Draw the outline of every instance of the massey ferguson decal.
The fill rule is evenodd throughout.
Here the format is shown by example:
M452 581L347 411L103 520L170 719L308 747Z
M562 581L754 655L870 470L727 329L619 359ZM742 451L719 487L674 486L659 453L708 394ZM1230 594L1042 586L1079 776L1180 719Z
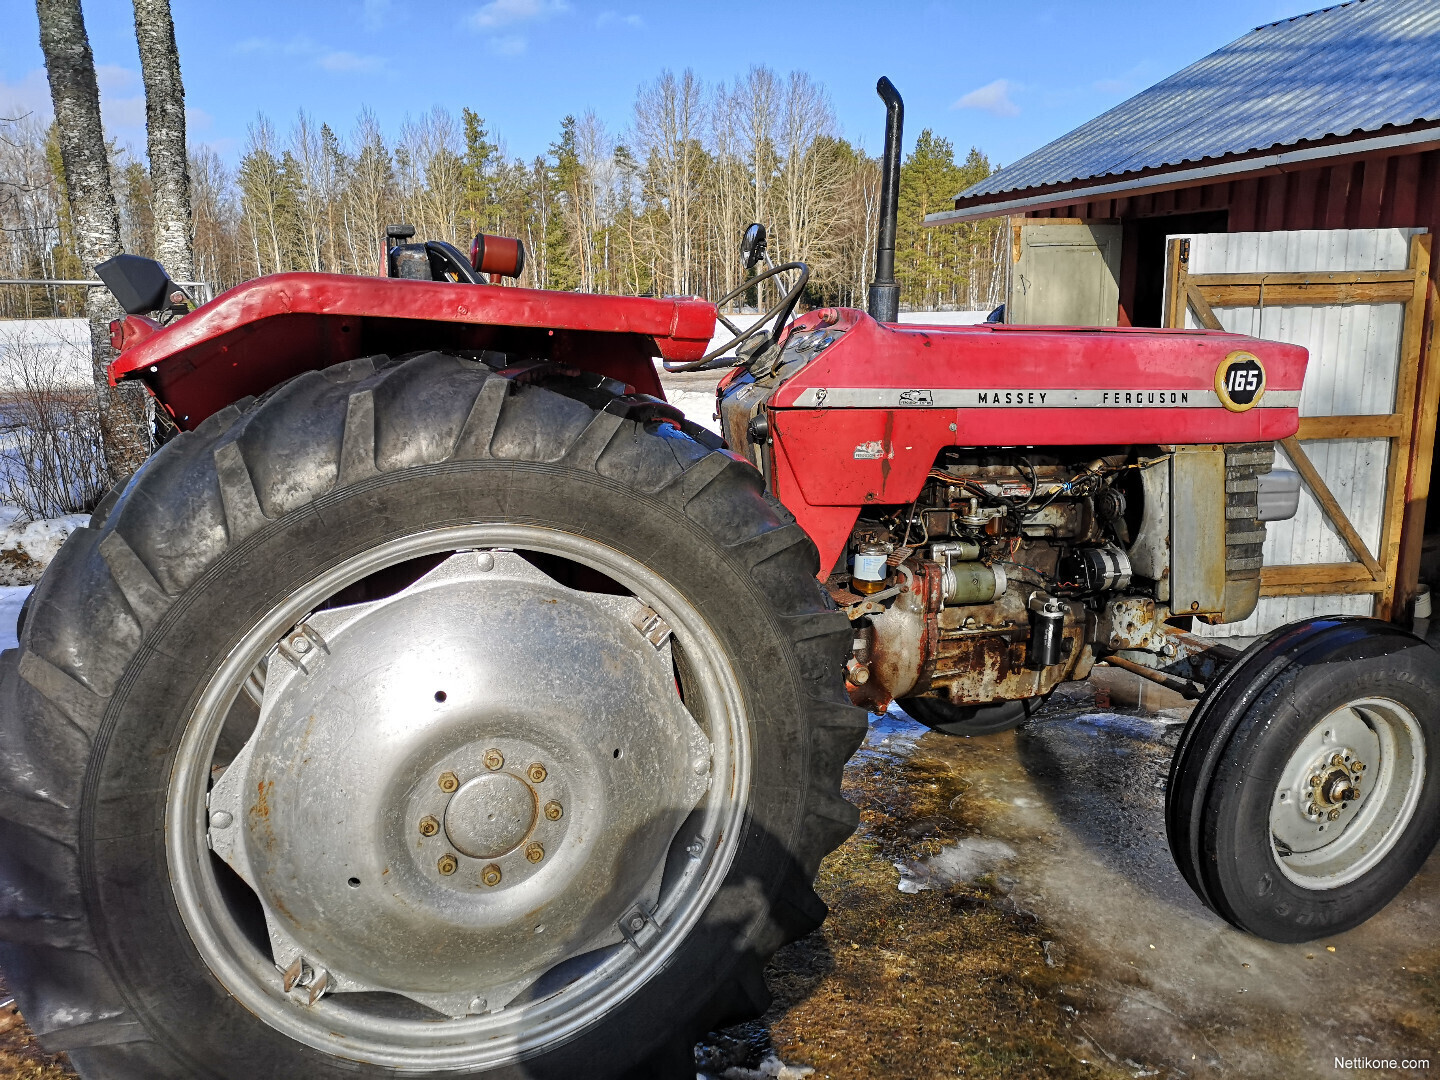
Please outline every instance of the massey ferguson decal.
M1169 408L1212 409L1222 406L1236 413L1258 406L1262 408L1297 408L1300 392L1294 390L1265 392L1264 370L1251 354L1237 353L1220 365L1216 390L1167 388L1135 389L964 389L902 390L879 388L808 388L799 393L792 406L799 408L906 408L915 406L972 409L1013 408Z

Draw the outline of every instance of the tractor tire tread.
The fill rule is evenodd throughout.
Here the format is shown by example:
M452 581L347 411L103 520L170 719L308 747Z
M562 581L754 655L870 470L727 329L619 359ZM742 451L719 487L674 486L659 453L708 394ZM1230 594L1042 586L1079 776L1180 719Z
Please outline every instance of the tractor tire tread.
M93 755L110 700L131 662L219 558L291 513L321 514L332 492L405 469L495 458L516 464L563 462L641 491L709 533L754 585L754 603L770 602L806 691L795 703L815 720L806 727L815 771L809 805L789 842L799 870L767 915L776 947L816 928L826 911L810 883L821 859L853 831L859 814L840 794L842 767L864 736L867 716L845 696L842 674L850 624L818 586L767 592L802 569L812 582L819 563L816 548L749 465L672 431L646 439L641 425L538 387L515 384L474 360L426 350L402 358L366 357L295 377L263 394L227 406L163 446L72 535L35 591L18 648L0 655L0 966L42 1046L71 1051L86 1075L122 1078L185 1073L164 1032L150 1032L103 960L109 947L82 904L85 838L94 829L85 806L82 763ZM769 953L748 956L695 1021L705 1024L749 1018L769 1004L762 974ZM735 513L736 500L748 501L750 512ZM709 1028L680 1033L692 1042Z

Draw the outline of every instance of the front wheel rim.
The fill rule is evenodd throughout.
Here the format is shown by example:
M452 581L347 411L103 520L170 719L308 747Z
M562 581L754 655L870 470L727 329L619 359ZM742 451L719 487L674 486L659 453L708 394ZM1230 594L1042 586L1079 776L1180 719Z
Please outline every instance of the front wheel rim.
M1269 815L1271 847L1277 866L1290 882L1309 891L1328 891L1348 885L1375 869L1394 849L1412 820L1424 787L1427 767L1425 737L1415 714L1406 706L1389 698L1367 697L1351 701L1329 713L1308 732L1288 758L1271 797Z
M176 901L185 924L208 967L242 1005L286 1036L339 1057L399 1068L486 1068L532 1056L588 1030L645 984L680 947L723 882L738 846L749 778L750 742L740 687L720 642L704 618L670 583L636 560L594 540L553 529L511 525L477 525L423 532L381 544L334 567L287 597L237 643L206 686L177 749L166 810L167 850ZM322 601L379 569L424 556L468 551L482 559L519 561L510 551L534 552L584 565L623 585L660 623L633 622L637 632L661 637L669 629L682 651L685 701L709 744L708 789L678 830L655 872L654 910L626 911L620 944L586 953L585 970L553 993L531 984L516 1004L497 1009L483 1000L472 1003L482 1014L457 1017L460 992L428 994L371 982L336 979L311 995L318 974L304 964L287 966L270 910L272 954L267 956L243 927L208 848L217 835L214 810L205 806L215 747L228 714L262 659L284 644ZM480 875L500 862L494 836L471 828L462 840ZM359 993L378 985L381 991L420 1003L451 1019L377 1007L373 994ZM510 846L511 864L525 870L519 851L541 836L529 834ZM540 803L535 820L561 837L565 817L546 823ZM559 858L553 845L541 858ZM440 863L439 874L456 874ZM416 801L412 816L426 810Z

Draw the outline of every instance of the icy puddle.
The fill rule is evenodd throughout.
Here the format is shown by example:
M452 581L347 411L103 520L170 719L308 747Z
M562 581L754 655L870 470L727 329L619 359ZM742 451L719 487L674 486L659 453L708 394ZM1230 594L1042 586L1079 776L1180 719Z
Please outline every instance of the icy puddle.
M763 1060L814 1069L813 1078L1038 1077L1073 1076L1279 1078L1428 1075L1411 1071L1336 1072L1335 1058L1430 1058L1434 1076L1440 1065L1440 857L1433 858L1394 904L1355 932L1305 945L1276 946L1233 930L1202 908L1172 865L1161 814L1170 755L1182 725L1174 718L1099 711L1074 698L1012 734L965 740L931 733L896 712L874 720L870 736L847 768L846 793L862 810L862 829L823 864L818 888L832 913L821 931L781 952L767 973L776 1003L764 1021L734 1028L702 1045L698 1060L704 1076L744 1078Z

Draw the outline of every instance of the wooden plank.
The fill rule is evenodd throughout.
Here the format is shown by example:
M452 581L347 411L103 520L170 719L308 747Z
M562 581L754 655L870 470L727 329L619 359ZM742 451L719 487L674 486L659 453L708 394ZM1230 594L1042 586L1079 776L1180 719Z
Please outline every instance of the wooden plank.
M1345 543L1370 572L1373 578L1379 581L1384 573L1381 565L1370 552L1341 507L1295 437L1291 436L1281 440L1281 444L1298 472Z
M1405 514L1401 528L1400 556L1397 574L1400 590L1394 605L1395 615L1403 619L1409 612L1410 590L1417 585L1431 483L1437 421L1440 417L1440 326L1440 292L1433 278L1428 283L1429 313L1426 337L1427 344L1417 382L1417 402L1410 446L1410 464L1405 495ZM1431 236L1423 238L1430 244Z
M1398 438L1404 434L1405 426L1401 417L1395 414L1380 414L1376 415L1342 415L1302 417L1296 438L1303 441L1334 439L1374 438Z
M1181 259L1185 241L1180 238L1173 238L1168 241L1166 268L1166 309L1163 325L1172 328L1184 328L1185 324L1184 314L1187 304L1185 282L1187 263Z
M1385 588L1376 607L1377 618L1390 619L1405 612L1417 586L1415 581L1401 581L1398 574L1402 532L1413 453L1412 426L1415 415L1430 262L1430 245L1422 233L1411 238L1409 267L1417 273L1406 308L1401 341L1395 412L1405 425L1405 431L1392 443L1388 469L1385 510L1378 554L1384 568Z
M1223 330L1224 328L1207 302L1201 291L1186 280L1185 291L1188 305L1204 328L1214 330Z
M1327 306L1357 304L1406 303L1413 296L1415 286L1412 280L1399 282L1268 285L1248 284L1203 286L1203 294L1212 307Z
M1260 597L1377 594L1383 591L1384 585L1381 581L1369 580L1368 581L1299 583L1281 586L1269 586L1262 584Z
M1414 269L1386 271L1343 271L1327 272L1194 274L1189 276L1190 283L1202 288L1251 285L1260 286L1383 283L1413 283L1418 275Z
M1363 583L1372 585L1376 584L1370 573L1362 563L1356 562L1324 563L1269 565L1264 566L1261 571L1262 586L1277 588L1306 584Z

